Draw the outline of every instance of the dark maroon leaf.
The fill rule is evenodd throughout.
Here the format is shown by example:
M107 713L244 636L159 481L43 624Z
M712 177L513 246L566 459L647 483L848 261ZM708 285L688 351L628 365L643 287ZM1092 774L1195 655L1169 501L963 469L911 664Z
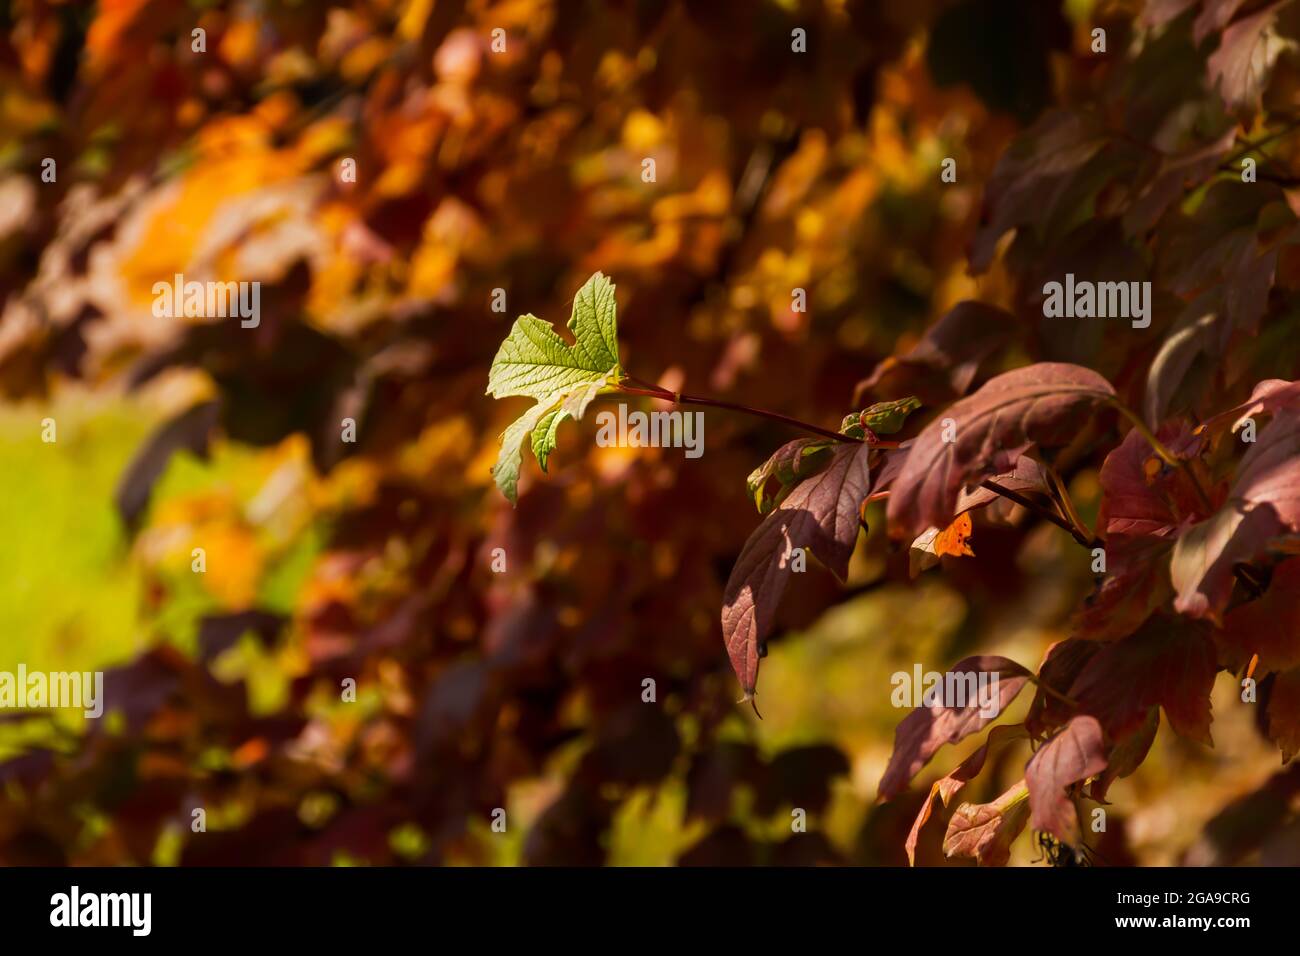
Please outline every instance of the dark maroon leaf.
M1127 236L1142 233L1154 226L1171 206L1182 198L1187 188L1205 181L1230 153L1235 143L1237 129L1235 125L1228 128L1215 140L1169 155L1162 155L1155 173L1138 195L1122 219Z
M876 500L887 495L905 465L911 440L900 443L900 448L883 450L883 464L873 472L869 500Z
M1065 723L1076 712L1063 698L1087 664L1102 646L1094 641L1071 638L1054 644L1048 650L1038 671L1035 697L1026 716L1025 726L1030 734L1042 735ZM1050 693L1044 688L1050 688L1055 694Z
M1117 779L1129 776L1140 766L1145 759L1155 739L1159 726L1159 708L1151 707L1144 722L1132 733L1116 741L1110 752L1106 769L1089 788L1089 795L1096 800L1104 800L1111 784Z
M966 393L984 363L1011 341L1022 327L1014 316L999 308L971 299L957 304L930 327L917 344L901 357L889 357L878 364L872 374L856 386L854 404L862 404L869 393L883 399L904 395L919 395L924 402L946 401Z
M1267 706L1267 731L1269 738L1278 744L1284 762L1289 762L1300 750L1300 667L1295 667L1278 674L1274 680L1270 689Z
M1174 543L1168 539L1145 536L1110 535L1105 542L1106 573L1099 579L1095 591L1086 598L1073 623L1077 635L1095 641L1109 641L1124 637L1132 633L1174 595L1168 567Z
M1292 558L1282 562L1274 569L1267 591L1258 599L1239 605L1224 615L1223 626L1218 638L1227 647L1232 649L1239 660L1248 661L1254 654L1259 656L1258 665L1262 672L1285 671L1300 665L1300 558Z
M1278 254L1277 249L1260 243L1259 222L1274 209L1286 216L1282 190L1272 183L1247 183L1234 179L1215 182L1193 213L1162 225L1163 243L1158 253L1159 272L1174 293L1190 298L1207 291L1221 291L1223 298L1220 309L1234 327L1253 333L1266 308L1268 293L1273 284Z
M1047 113L1017 139L1000 158L985 191L983 222L975 238L970 256L970 270L976 274L984 272L992 262L999 238L1010 230L1031 226L1040 233L1046 233L1053 222L1067 220L1102 184L1085 174L1085 168L1107 144L1108 138L1102 119L1090 114L1062 110Z
M1175 534L1179 526L1190 517L1203 517L1205 511L1186 472L1168 465L1158 456L1146 438L1136 429L1131 429L1119 446L1107 455L1099 476L1103 494L1098 517L1098 530L1107 538L1113 535L1164 537ZM1205 440L1184 424L1170 424L1156 433L1160 441L1183 460L1193 459L1200 452Z
M1137 632L1121 641L1104 645L1084 667L1067 694L1087 713L1097 718L1113 740L1131 733L1143 723L1151 706L1162 706L1175 732L1204 745L1212 745L1210 694L1218 668L1214 644L1205 625L1169 615L1156 615Z

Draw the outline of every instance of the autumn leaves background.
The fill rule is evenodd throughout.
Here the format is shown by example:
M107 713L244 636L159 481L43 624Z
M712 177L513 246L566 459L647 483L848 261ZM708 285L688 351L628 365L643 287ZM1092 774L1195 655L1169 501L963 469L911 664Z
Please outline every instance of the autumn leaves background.
M1090 708L1102 731L1107 831L1088 836L1109 862L1291 861L1297 774L1280 765L1296 664L1294 570L1283 497L1252 518L1227 502L1260 500L1256 476L1289 464L1287 404L1259 410L1256 451L1214 417L1243 406L1260 382L1297 378L1295 218L1297 7L1287 2L935 2L637 4L356 2L269 6L121 0L6 7L0 37L0 196L0 527L0 665L105 670L110 717L85 725L47 716L0 714L0 862L903 863L971 863L942 849L952 822L1027 803L1015 787L1078 712L1026 680L999 725L937 749L887 803L876 803L903 713L889 705L891 673L1001 657ZM707 454L697 462L655 449L597 448L583 422L558 428L545 477L526 454L513 509L491 481L501 434L529 405L482 394L497 349L524 312L563 329L575 292L597 270L617 282L620 361L654 384L776 410L829 428L878 400L919 397L901 438L913 438L1000 375L1049 361L1099 376L1187 467L1163 461L1120 412L1079 415L1048 458L1087 531L1106 538L1107 574L1062 527L994 502L973 513L969 555L910 576L907 539L888 540L889 512L936 520L949 474L916 465L917 495L868 503L865 532L842 551L843 584L817 565L790 580L772 616L760 686L763 722L744 707L719 634L727 581L761 519L745 477L795 435L778 424L710 410ZM263 283L261 325L154 318L149 288L178 272ZM1040 289L1069 272L1089 281L1152 281L1153 325L1043 319ZM1176 607L1174 550L1242 536L1260 546L1209 568L1206 615ZM1149 674L1190 675L1151 698L1128 692ZM1002 849L1021 864L1038 852L1027 833ZM1241 702L1241 680L1255 655L1256 702ZM1151 737L1134 774L1109 776ZM956 159L957 182L940 181L942 159ZM792 810L807 810L808 832L792 832Z

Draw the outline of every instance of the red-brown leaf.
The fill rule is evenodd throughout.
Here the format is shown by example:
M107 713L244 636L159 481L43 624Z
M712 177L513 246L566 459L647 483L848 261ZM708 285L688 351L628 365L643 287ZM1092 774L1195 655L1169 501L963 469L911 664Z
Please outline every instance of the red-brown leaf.
M963 856L976 859L981 866L1003 866L1009 861L1010 845L1023 830L1029 815L1028 790L1023 780L1013 786L991 803L976 805L963 803L954 812L945 835L943 846L946 857Z
M997 717L1018 694L1029 678L1029 672L1014 661L996 656L972 656L951 667L949 674L977 673L998 674L996 715L984 716L978 700L967 700L965 707L923 706L915 708L896 728L893 752L878 788L879 799L887 800L901 792L941 746L959 741L977 732Z
M959 401L930 423L913 442L904 467L891 494L887 513L891 531L898 536L914 537L931 527L945 527L951 522L963 487L1012 469L1020 455L1032 445L1049 447L1067 444L1093 409L1115 397L1114 389L1103 377L1088 369L1064 363L1039 363L997 376L970 397ZM955 440L944 441L949 418L955 426Z
M1287 670L1300 665L1300 558L1291 558L1281 563L1275 568L1267 591L1258 599L1238 606L1224 616L1224 626L1219 638L1225 646L1233 649L1243 662L1259 654L1259 666L1263 672Z
M1100 723L1091 716L1082 715L1074 718L1056 735L1037 751L1026 766L1025 780L1028 787L1033 827L1051 833L1064 843L1074 847L1080 843L1079 823L1073 802L1066 792L1066 787L1102 772L1107 765L1103 732Z
M746 542L726 585L721 617L723 634L733 668L748 698L753 694L765 642L773 627L774 614L789 578L788 559L792 548L807 548L840 579L844 579L859 529L859 509L869 489L869 446L855 443L836 446L831 463L819 473L800 482L762 522Z
M1174 541L1156 537L1116 535L1105 540L1107 570L1093 594L1086 598L1074 621L1074 629L1078 636L1097 641L1115 640L1131 634L1173 595L1169 572L1169 559Z
M1118 447L1107 455L1099 475L1103 496L1099 511L1098 527L1102 535L1171 536L1188 516L1204 517L1205 511L1187 474L1181 469L1166 465L1138 430L1132 428ZM1190 460L1200 453L1204 440L1202 436L1194 435L1185 424L1165 426L1156 433L1160 441L1182 459Z
M1159 708L1151 707L1144 722L1132 733L1116 741L1108 757L1108 765L1100 777L1090 785L1089 794L1095 800L1104 800L1111 784L1117 779L1129 776L1143 763L1153 743L1159 727Z
M1035 697L1026 716L1025 725L1030 734L1041 735L1066 722L1075 711L1059 698L1066 694L1086 665L1102 646L1094 641L1071 638L1053 644L1046 653L1038 671ZM1044 688L1051 688L1059 697L1048 693Z
M1242 459L1227 501L1215 515L1184 532L1176 543L1170 572L1177 595L1175 609L1190 616L1218 620L1232 593L1234 563L1251 561L1263 550L1266 543L1286 530L1300 530L1300 409L1287 408L1278 412Z
M1151 706L1163 706L1172 727L1183 736L1206 745L1212 744L1210 732L1211 716L1210 693L1218 669L1214 645L1204 624L1159 614L1148 621L1139 631L1120 641L1104 645L1083 668L1067 694L1078 702L1083 712L1097 717L1113 740L1129 734L1143 723Z
M971 754L955 769L947 775L934 782L929 795L923 803L905 842L905 848L910 865L915 865L915 851L921 831L931 815L935 797L939 797L946 808L953 797L972 779L980 773L991 749L996 745L1008 740L1027 736L1023 725L1000 725L991 730L984 744Z

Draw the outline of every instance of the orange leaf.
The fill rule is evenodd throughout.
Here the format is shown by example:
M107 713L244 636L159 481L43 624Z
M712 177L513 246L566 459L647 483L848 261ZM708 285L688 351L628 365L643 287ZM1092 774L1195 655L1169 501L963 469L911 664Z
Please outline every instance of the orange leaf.
M969 512L963 512L945 529L938 534L934 541L934 553L938 556L948 555L957 556L975 556L968 543L972 533L972 523Z

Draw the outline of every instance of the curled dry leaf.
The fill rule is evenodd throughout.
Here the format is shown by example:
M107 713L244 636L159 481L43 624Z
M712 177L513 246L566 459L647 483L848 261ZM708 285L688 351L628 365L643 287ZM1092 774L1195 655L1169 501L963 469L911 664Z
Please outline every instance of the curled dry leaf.
M958 557L975 555L969 544L972 533L972 523L968 512L963 512L945 529L931 528L914 540L909 548L909 575L913 577L938 563L940 557L947 555Z
M976 859L980 866L1003 866L1009 861L1010 846L1023 830L1029 817L1028 789L1024 780L1015 784L991 803L983 804L962 803L954 812L944 838L943 849L946 856L970 857Z
M993 728L984 743L951 772L933 784L929 795L923 803L906 840L905 847L910 866L915 864L915 851L921 830L931 816L935 797L939 797L945 807L949 806L953 797L970 781L980 773L992 749L1008 741L1028 737L1023 725L1001 725Z

